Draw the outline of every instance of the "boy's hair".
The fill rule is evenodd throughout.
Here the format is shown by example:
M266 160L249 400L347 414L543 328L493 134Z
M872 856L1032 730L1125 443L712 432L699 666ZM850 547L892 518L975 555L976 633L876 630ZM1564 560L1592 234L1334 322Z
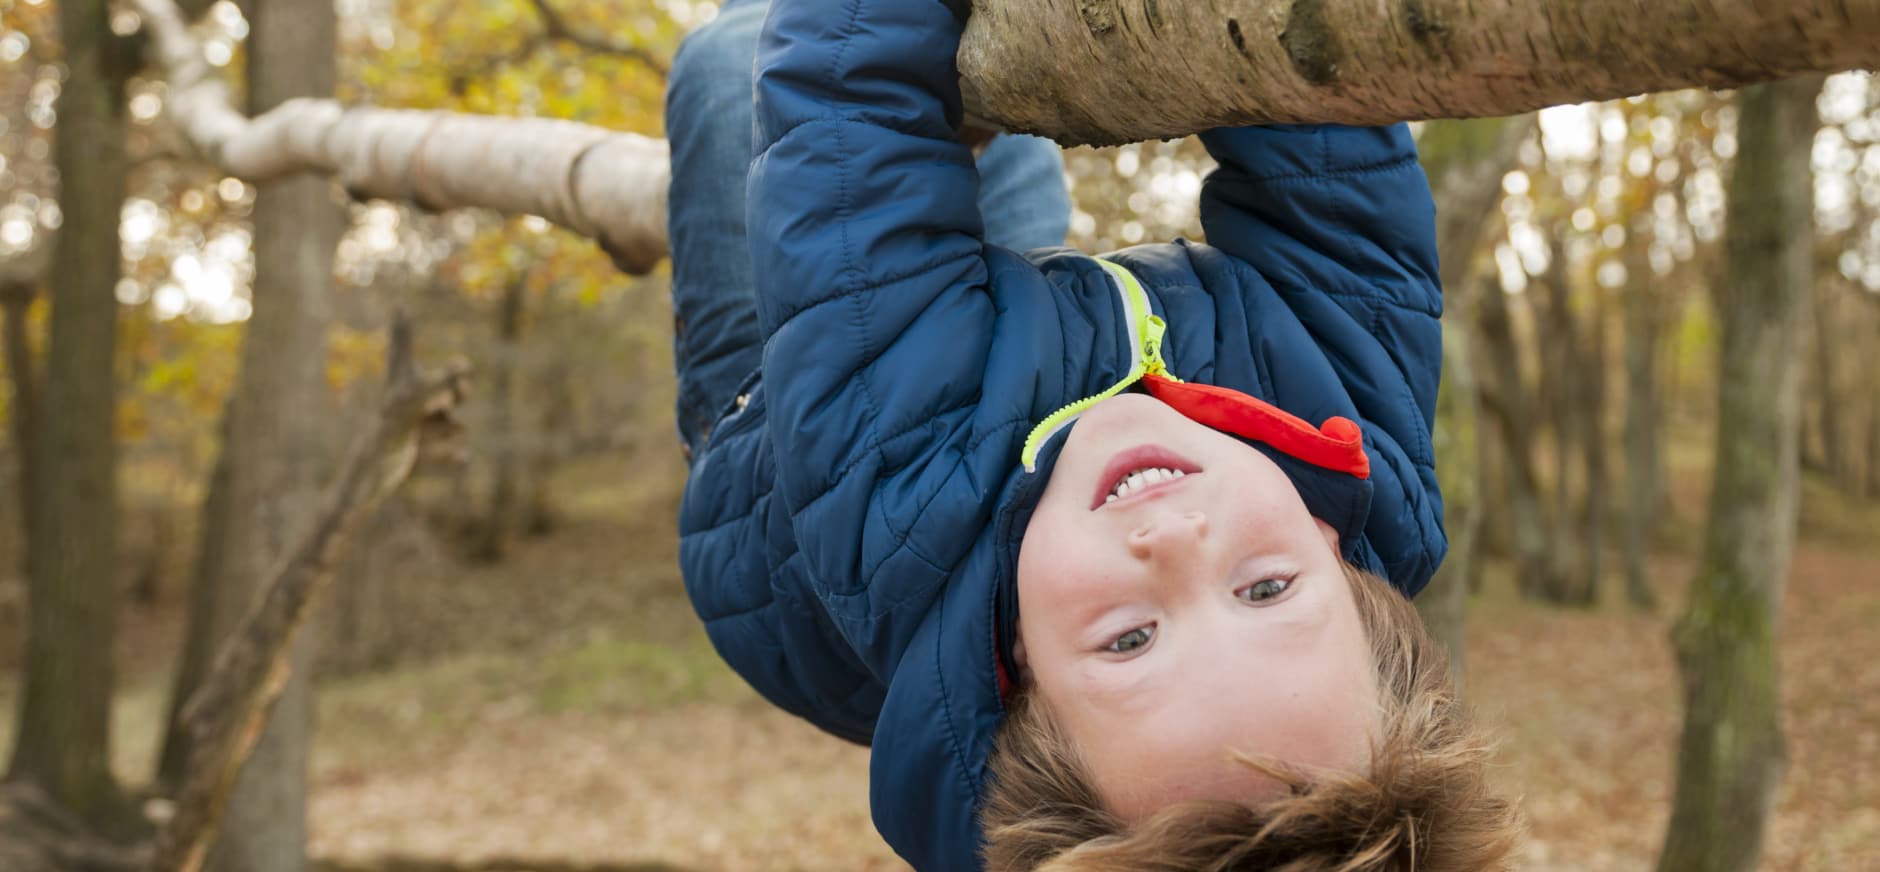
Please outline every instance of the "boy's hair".
M1035 694L1017 690L996 736L989 785L981 812L986 866L992 872L1041 869L1050 872L1174 872L1178 870L1277 870L1281 872L1438 872L1502 868L1524 826L1514 803L1488 789L1485 769L1491 750L1457 697L1442 648L1428 633L1411 603L1381 579L1347 565L1346 571L1378 670L1383 731L1375 745L1368 774L1308 774L1283 763L1241 757L1239 761L1288 786L1288 794L1254 806L1225 801L1187 802L1168 807L1131 830L1106 810L1074 747Z

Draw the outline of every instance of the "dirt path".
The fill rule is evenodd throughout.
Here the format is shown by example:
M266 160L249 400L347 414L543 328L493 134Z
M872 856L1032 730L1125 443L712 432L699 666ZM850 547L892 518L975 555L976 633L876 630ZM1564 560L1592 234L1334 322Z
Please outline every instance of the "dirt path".
M635 644L633 620L527 659L469 655L386 676L331 685L325 695L314 814L315 852L333 856L553 856L595 861L657 861L704 869L902 869L870 827L866 806L867 756L767 707L718 665L695 626L661 607L660 646ZM1470 613L1471 694L1505 739L1501 779L1524 798L1533 828L1522 867L1537 870L1650 869L1666 821L1679 710L1665 616L1633 614L1618 606L1586 613L1558 612L1518 602L1503 574ZM1880 869L1880 722L1880 553L1804 541L1795 557L1783 636L1784 692L1792 760L1769 840L1768 869ZM1668 603L1680 603L1690 564L1670 558L1655 566ZM678 580L653 574L635 580L653 590ZM543 542L563 559L578 542ZM528 574L529 549L511 571Z
M314 764L313 853L348 865L389 856L461 860L531 856L571 864L722 869L905 870L874 833L867 812L867 751L826 737L763 703L716 659L686 604L674 564L675 481L643 483L629 493L570 487L566 525L551 538L523 543L508 563L483 569L444 565L398 579L397 627L410 649L395 670L323 683ZM1643 870L1651 868L1667 817L1679 707L1664 615L1637 615L1617 605L1590 612L1559 612L1516 601L1506 567L1491 567L1489 590L1470 605L1470 694L1505 739L1500 779L1523 798L1533 827L1522 868L1540 870ZM1880 870L1880 581L1880 550L1857 520L1837 534L1803 540L1794 559L1782 631L1783 689L1791 760L1770 833L1765 868L1773 870ZM130 682L116 713L116 767L128 783L148 777L168 668L152 660L153 644L125 645ZM1667 558L1654 565L1665 604L1681 603L1689 562ZM175 615L152 620L132 638L173 639ZM587 482L633 479L627 470L576 470ZM12 709L12 679L0 676L0 711ZM12 724L0 722L2 751Z

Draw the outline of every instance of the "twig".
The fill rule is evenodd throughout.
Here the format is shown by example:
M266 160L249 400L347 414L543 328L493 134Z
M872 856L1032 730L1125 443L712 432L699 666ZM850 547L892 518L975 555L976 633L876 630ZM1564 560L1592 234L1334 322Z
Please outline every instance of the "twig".
M200 869L231 790L290 674L288 651L325 588L338 553L350 530L409 475L423 441L454 437L460 430L449 416L468 388L468 365L457 362L439 374L420 375L413 360L410 327L401 315L393 328L388 356L388 385L378 418L357 440L326 499L326 507L305 539L291 552L219 654L209 676L184 707L180 719L191 740L189 756L172 815L157 835L150 872L196 872Z
M640 47L606 40L596 36L579 32L570 27L548 0L531 0L543 21L547 36L552 39L564 41L590 52L635 60L656 71L663 77L669 73L669 68L665 61Z

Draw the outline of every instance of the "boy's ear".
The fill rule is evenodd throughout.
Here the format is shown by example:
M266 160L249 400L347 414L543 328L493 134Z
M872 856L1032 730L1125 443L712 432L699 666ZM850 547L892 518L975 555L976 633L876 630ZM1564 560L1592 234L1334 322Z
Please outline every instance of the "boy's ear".
M1340 554L1340 538L1338 532L1323 520L1314 517L1314 521L1328 545L1335 554Z
M1013 661L1021 676L1029 675L1029 667L1022 632L1017 632L1012 648Z

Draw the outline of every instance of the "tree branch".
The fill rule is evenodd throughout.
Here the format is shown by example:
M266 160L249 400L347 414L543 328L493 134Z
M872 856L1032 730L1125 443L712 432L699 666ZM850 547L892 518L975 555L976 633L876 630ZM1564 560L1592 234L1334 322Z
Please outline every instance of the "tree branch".
M215 77L171 0L134 0L151 33L151 50L170 78L170 113L193 148L222 171L258 184L303 171L332 174L356 197L384 197L436 210L475 207L537 215L598 241L624 271L643 274L666 255L666 189L670 162L664 141L556 119L499 118L455 113L344 107L332 100L296 99L250 120L234 109L226 83Z
M1809 74L1880 66L1880 0L1680 0L1676 2L1480 0L1218 0L1206 3L1008 0L978 0L957 57L966 111L995 127L1050 136L1065 144L1107 144L1184 135L1218 126L1277 123L1379 124L1406 120L1504 116L1555 105L1691 87L1729 88Z
M559 41L566 42L590 53L637 61L657 73L663 80L669 73L669 63L648 51L629 44L612 42L574 30L546 0L531 0L543 21L544 30L527 36L509 52L486 54L477 62L448 75L452 92L460 95L469 81L490 75L500 68L525 61L548 44Z
M149 872L196 872L201 868L229 793L289 675L289 649L327 585L338 550L353 527L409 475L422 443L453 437L458 429L449 416L467 390L467 365L455 364L438 374L420 375L413 361L410 327L400 316L387 353L388 387L378 417L356 442L327 497L326 506L306 539L290 553L217 657L212 671L182 710L180 721L190 736L188 762L171 817L158 833Z
M1380 6L1373 0L1219 0L1209 3L1013 0L978 0L957 58L968 120L978 126L1037 133L1071 144L1103 144L1180 136L1218 126L1287 122L1373 124L1421 118L1502 116L1558 104L1694 86L1725 88L1797 75L1880 65L1880 0L1703 0L1642 4L1627 0L1582 0L1567 13L1539 1L1404 0ZM665 256L669 156L663 141L561 121L343 107L330 101L293 101L251 121L234 110L168 0L132 0L153 28L153 51L171 76L171 111L191 143L223 171L256 183L295 172L334 173L355 195L390 198L437 209L472 207L535 214L599 241L624 271L644 272ZM587 48L621 49L572 32L546 0L532 0L552 33Z
M637 61L655 71L663 78L669 73L669 64L641 47L610 41L572 29L548 0L531 0L542 20L547 36L551 39L567 42L591 53L623 58Z

